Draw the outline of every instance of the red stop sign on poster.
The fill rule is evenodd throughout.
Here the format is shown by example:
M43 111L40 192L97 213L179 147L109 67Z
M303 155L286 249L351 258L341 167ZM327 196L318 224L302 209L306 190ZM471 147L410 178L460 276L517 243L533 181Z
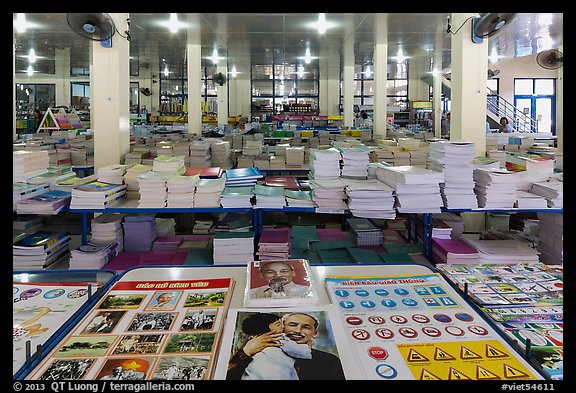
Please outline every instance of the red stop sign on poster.
M388 356L388 352L384 349L380 347L370 347L368 350L368 354L373 358L379 360L385 360Z

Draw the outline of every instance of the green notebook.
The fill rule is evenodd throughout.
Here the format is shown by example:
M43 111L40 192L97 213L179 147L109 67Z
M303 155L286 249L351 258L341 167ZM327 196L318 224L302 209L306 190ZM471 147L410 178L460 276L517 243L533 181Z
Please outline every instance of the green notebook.
M181 265L213 265L213 250L204 248L205 249L191 249L187 254L185 259Z
M268 186L262 185L257 183L254 187L254 191L255 195L271 196L284 197L284 187Z
M336 240L334 241L321 241L315 242L310 244L310 249L313 250L317 251L321 250L334 249L342 248L353 247L356 245L350 241L342 240Z
M221 193L221 196L250 196L254 195L254 187L252 186L239 186L235 187L225 187Z
M422 253L422 246L419 244L414 243L396 244L386 244L385 242L384 247L388 253L393 253L391 254L398 253Z
M323 264L354 264L355 262L350 254L346 248L340 248L336 249L322 250L317 251Z
M355 262L359 264L382 264L382 259L375 250L364 249L353 247L346 248L350 254Z
M391 262L412 263L413 263L413 261L409 254L400 252L398 253L386 253L388 254L380 253L379 255L382 260L389 263Z
M310 246L309 243L312 241L318 241L319 237L315 226L297 225L293 225L291 228L291 243L293 248L294 247L308 250Z

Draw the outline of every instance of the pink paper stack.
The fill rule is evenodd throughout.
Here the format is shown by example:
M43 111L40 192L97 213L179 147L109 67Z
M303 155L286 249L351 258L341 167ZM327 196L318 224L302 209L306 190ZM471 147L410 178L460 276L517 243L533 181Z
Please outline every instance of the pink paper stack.
M290 259L290 228L287 227L283 228L264 228L260 237L259 248L257 254L261 261L265 260L286 259Z
M460 239L448 239L432 238L432 252L434 261L438 263L459 264L474 264L479 262L479 254L477 250L462 240Z

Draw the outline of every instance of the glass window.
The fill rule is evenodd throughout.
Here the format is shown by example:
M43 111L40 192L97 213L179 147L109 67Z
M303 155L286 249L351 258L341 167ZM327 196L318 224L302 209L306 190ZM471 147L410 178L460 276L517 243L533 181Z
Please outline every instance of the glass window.
M535 82L535 93L538 95L553 95L554 93L554 80L552 79L536 79Z
M408 85L408 81L406 80L387 80L387 91L388 95L397 96L407 96Z
M373 89L374 84L373 80L365 80L364 83L364 96L373 96L374 94L374 87Z
M133 113L139 113L139 83L137 82L130 82L130 91L129 95L130 107L130 112Z
M256 81L252 81L252 95L258 96L265 95L272 95L273 93L273 81L271 80L258 80Z
M302 80L298 81L298 95L318 95L318 83L315 81Z
M89 110L90 104L90 89L89 82L71 82L71 96L72 108L82 111Z
M487 87L491 90L497 94L498 94L499 86L499 79L491 79L487 80Z
M272 66L270 65L253 65L252 68L252 78L253 80L260 79L272 79Z
M514 84L514 94L517 95L529 95L533 94L533 79L515 79Z
M387 78L388 80L393 79L408 79L407 62L399 63L393 62L395 63L389 63L387 66L387 74L388 72Z

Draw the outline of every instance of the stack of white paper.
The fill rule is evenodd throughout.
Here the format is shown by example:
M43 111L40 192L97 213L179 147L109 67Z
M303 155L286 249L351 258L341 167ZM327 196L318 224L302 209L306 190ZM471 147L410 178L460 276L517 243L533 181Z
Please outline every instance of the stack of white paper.
M126 195L127 199L140 199L139 184L137 178L137 176L152 170L152 165L135 164L127 169L123 177L126 188Z
M377 178L384 183L394 189L396 200L395 206L397 211L403 213L439 213L443 203L440 191L440 183L444 182L444 173L420 167L406 166L388 166L380 165L377 169Z
M29 178L45 173L49 164L49 155L47 151L31 151L19 150L13 152L13 182L25 182Z
M346 195L345 190L346 184L340 179L325 180L315 179L310 181L310 184L312 191L313 198L319 209L332 210L344 210L348 208L347 204L345 203Z
M119 252L123 250L123 240L122 221L125 215L121 213L104 213L94 217L91 221L91 237L90 241L99 244L110 244L116 241L117 245L117 251Z
M254 195L254 186L240 186L238 187L225 187L221 194L221 203L222 207L227 208L252 208L252 198Z
M309 176L313 179L334 179L340 177L340 166L341 154L339 150L335 148L330 148L328 149L310 149L310 169Z
M166 207L167 190L166 183L168 179L175 175L173 173L150 171L151 172L146 172L137 176L137 180L139 185L139 191L140 195L138 207L147 208L159 208Z
M218 232L214 234L213 243L213 260L215 265L224 264L237 264L246 265L248 261L254 260L254 232Z
M542 196L533 193L522 191L517 191L517 199L516 203L514 207L521 209L544 209L548 208L548 202L546 198Z
M503 168L501 169L493 169L489 170L483 169L474 169L473 174L473 178L475 182L475 191L479 207L484 208L513 208L516 202L517 184L517 172L510 171Z
M220 207L221 194L225 187L226 177L222 177L217 179L200 179L196 186L196 193L194 199L194 208L203 208Z
M516 239L494 240L480 240L478 234L463 234L462 239L472 247L478 251L478 263L483 264L487 263L496 264L513 264L522 263L539 262L539 253L536 249L532 248L526 243Z
M194 208L194 199L196 186L200 180L199 175L186 176L178 175L174 175L166 181L167 191L166 206L176 208Z
M126 172L126 165L118 164L114 164L101 167L96 170L98 180L102 182L113 184L123 184L123 177Z
M370 157L369 156L371 149L365 146L356 146L358 147L341 148L342 164L341 176L344 178L359 179L366 179L368 175L368 165L370 161Z
M211 153L210 144L205 141L195 141L191 143L190 148L189 166L198 168L211 167L211 161L212 157Z
M394 194L394 190L389 186L377 179L365 180L361 181L348 179L350 180L344 180L347 184L345 190L348 200L348 207L354 217L372 218L393 219L397 216L394 207L395 201Z
M428 168L434 170L444 173L444 182L441 186L441 193L445 208L453 209L472 209L478 207L477 200L474 190L473 172L474 168L473 162L475 154L475 147L473 142L455 141L440 141L430 143Z
M531 192L538 195L545 197L547 199L549 208L563 208L563 181L553 180L545 182L540 182L532 184Z

